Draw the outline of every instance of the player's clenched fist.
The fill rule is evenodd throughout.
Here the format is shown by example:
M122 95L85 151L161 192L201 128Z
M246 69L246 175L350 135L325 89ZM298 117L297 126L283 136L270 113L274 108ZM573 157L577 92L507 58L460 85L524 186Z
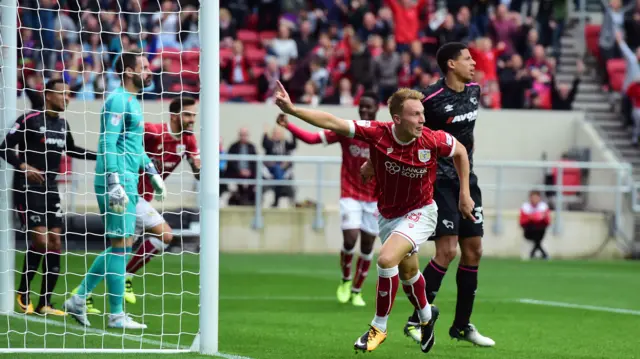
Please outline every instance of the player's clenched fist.
M476 220L472 213L474 209L475 205L475 204L470 195L471 194L465 193L460 193L459 202L459 209L463 216L463 218L468 219L474 221Z
M277 80L277 87L274 94L275 98L275 103L283 112L287 114L291 114L294 108L294 106L287 92L281 82Z
M360 170L362 181L365 185L371 178L373 178L375 174L373 166L369 158L361 167Z
M109 206L114 212L123 214L129 201L125 190L119 181L119 177L117 173L112 173L107 176L108 184L108 190Z

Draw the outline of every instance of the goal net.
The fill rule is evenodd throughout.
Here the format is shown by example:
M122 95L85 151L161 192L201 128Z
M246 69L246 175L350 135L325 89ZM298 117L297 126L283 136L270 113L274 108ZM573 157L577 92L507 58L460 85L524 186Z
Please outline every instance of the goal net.
M0 351L64 352L152 351L169 352L197 350L202 329L200 251L199 144L200 136L200 82L201 24L199 0L0 0L2 46L0 115L5 144L0 172L0 288ZM105 232L114 233L99 206L98 198L104 198L109 213L112 181L104 191L94 185L95 178L106 178L99 169L100 156L107 162L110 149L116 149L117 156L137 158L144 164L143 153L133 153L126 142L138 139L158 172L171 174L164 179L166 199L140 195L133 181L147 181L144 192L154 192L148 175L119 175L128 197L136 216L132 244L112 242ZM134 73L124 91L118 64L122 64L123 54L140 52L149 61L150 81ZM128 102L121 114L105 110L106 100L120 91ZM119 215L124 234L129 235L130 222ZM87 322L78 319L77 308L85 308ZM135 94L136 75L142 80L140 92ZM202 4L215 14L217 5ZM217 27L217 15L206 17ZM217 322L217 303L211 319ZM217 332L211 347L217 350ZM66 90L71 101L65 107ZM136 123L145 130L137 134ZM188 123L195 116L195 126ZM106 142L114 138L113 147ZM120 133L109 132L118 127Z

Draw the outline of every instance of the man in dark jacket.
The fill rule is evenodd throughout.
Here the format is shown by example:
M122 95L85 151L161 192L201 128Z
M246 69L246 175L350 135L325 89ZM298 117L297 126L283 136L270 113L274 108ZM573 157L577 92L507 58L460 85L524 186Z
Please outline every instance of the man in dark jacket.
M563 83L557 84L555 76L552 76L551 91L551 101L553 110L565 110L569 111L572 110L572 105L575 99L582 74L584 71L584 64L580 61L577 62L577 73L570 88L568 84Z
M229 161L226 169L225 177L229 178L244 179L256 179L256 161ZM247 128L241 128L239 131L239 139L229 147L228 154L251 155L257 155L256 146L249 141L249 133ZM239 184L236 191L229 200L229 205L253 205L255 202L255 186L251 185Z

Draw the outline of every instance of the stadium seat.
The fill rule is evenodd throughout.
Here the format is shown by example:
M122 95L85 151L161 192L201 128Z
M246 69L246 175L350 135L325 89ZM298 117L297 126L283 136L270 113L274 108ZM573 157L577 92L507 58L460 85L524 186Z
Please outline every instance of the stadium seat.
M169 58L170 59L179 61L181 57L181 52L179 49L175 48L166 48L162 51L161 55L163 59Z
M250 65L264 65L265 61L266 54L266 50L262 49L254 48L247 48L245 51L245 55Z
M251 69L252 72L254 77L257 79L259 77L263 74L265 70L264 67L257 66L253 66Z
M586 46L590 53L595 57L599 59L599 50L598 41L600 33L600 25L585 25L585 40Z
M259 42L259 37L257 32L249 30L238 30L237 35L237 39L241 41L246 47L246 44L251 43L258 44Z
M269 40L273 39L277 37L277 32L275 31L262 31L259 36L261 41L265 40Z
M624 80L626 72L626 67L625 60L621 59L612 59L607 62L606 66L609 77L609 84L612 90L616 92L620 92L624 83Z
M186 63L199 63L200 57L200 53L199 51L189 50L191 51L186 51L182 52L182 61ZM222 49L220 49L220 52L222 52Z

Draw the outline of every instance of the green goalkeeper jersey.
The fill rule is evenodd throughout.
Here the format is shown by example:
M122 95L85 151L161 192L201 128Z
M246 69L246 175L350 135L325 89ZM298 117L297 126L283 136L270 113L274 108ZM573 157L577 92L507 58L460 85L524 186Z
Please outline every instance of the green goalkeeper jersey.
M151 162L144 149L143 139L144 133L144 120L141 106L135 94L130 93L120 86L106 100L101 112L100 121L100 130L97 154L95 185L107 187L104 175L108 173L119 173L120 181L125 185L137 186L140 170Z

